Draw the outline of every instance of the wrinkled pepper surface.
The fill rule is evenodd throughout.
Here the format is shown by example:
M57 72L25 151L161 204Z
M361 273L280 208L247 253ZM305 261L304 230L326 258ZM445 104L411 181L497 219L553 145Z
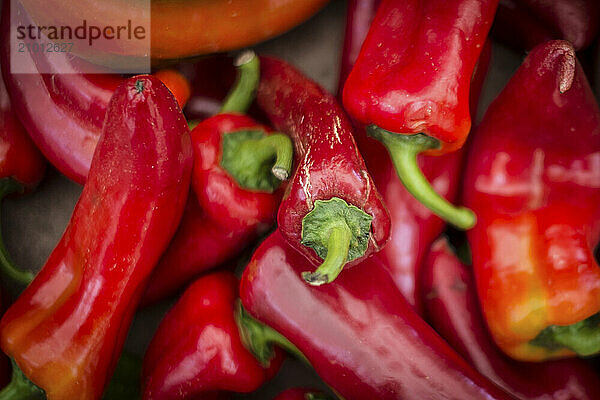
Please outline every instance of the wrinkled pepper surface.
M181 225L167 250L153 273L145 293L143 303L149 304L173 294L201 272L225 262L240 253L253 240L272 227L283 193L282 181L290 176L293 159L293 146L289 137L283 134L272 132L269 128L242 114L253 101L259 78L259 60L253 52L245 52L238 59L239 78L224 102L221 113L199 123L190 133L194 152L194 164L192 176L192 189Z
M417 315L403 297L378 259L371 257L347 271L332 283L317 287L307 286L298 274L306 268L307 259L289 246L281 233L277 230L268 237L255 252L243 275L240 285L240 296L243 305L249 314L285 337L300 351L323 380L344 399L418 399L433 398L466 399L502 399L511 398L474 370L438 336L432 328Z
M519 399L595 399L600 398L600 386L599 375L587 361L575 359L548 361L536 364L513 361L506 357L495 345L488 332L480 310L474 278L471 270L454 255L446 239L442 238L435 242L425 260L423 268L423 285L425 305L429 321L437 332L472 365L496 384Z
M468 234L483 313L494 340L505 353L517 359L533 361L566 356L574 354L590 355L600 351L600 269L594 255L594 249L600 238L600 168L600 111L572 47L567 41L551 41L534 48L498 97L489 108L474 137L467 162L463 196L465 203L477 213L479 223Z
M344 105L352 117L368 128L369 134L384 144L389 151L399 177L410 193L440 217L460 228L468 229L475 223L475 217L471 211L462 207L455 207L436 192L419 169L417 162L417 154L442 155L459 149L467 138L471 125L469 109L469 88L474 70L496 10L498 0L430 0L426 1L382 0L355 64L345 84L343 96Z
M283 360L283 353L279 350L274 351L271 357L264 366L246 348L241 337L235 316L238 297L238 279L230 272L218 272L199 278L190 286L162 321L145 354L142 379L144 399L206 399L219 398L226 392L248 393L257 389L277 372Z
M390 219L354 141L352 125L333 96L289 64L278 59L261 57L261 80L256 100L275 128L290 135L294 143L297 167L278 212L278 227L290 245L302 253L318 267L315 271L303 271L303 278L312 285L319 285L333 281L345 265L354 265L382 248L390 236ZM306 269L312 268L307 262Z
M31 383L28 387L38 393L43 390L48 399L96 399L100 397L121 352L128 328L147 279L176 229L187 197L192 164L192 152L187 123L171 93L158 79L148 76L138 76L127 80L117 88L108 106L107 115L86 184L63 236L38 275L0 320L0 345Z

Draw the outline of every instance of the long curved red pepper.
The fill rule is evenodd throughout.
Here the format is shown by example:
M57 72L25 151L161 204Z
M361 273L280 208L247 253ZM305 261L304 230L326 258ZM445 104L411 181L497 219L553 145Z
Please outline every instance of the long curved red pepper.
M351 116L369 129L369 133L388 148L398 174L410 193L435 213L460 228L469 229L476 219L470 210L455 207L435 192L418 167L416 157L420 153L436 155L445 154L459 149L465 141L471 126L469 111L469 86L473 72L483 46L497 6L497 0L430 0L424 1L382 0L356 62L345 84L343 96L344 104Z
M293 147L290 138L280 133L275 133L251 118L241 114L248 108L253 99L259 76L259 60L251 51L238 57L239 78L224 103L221 113L199 123L190 133L194 152L194 165L192 177L192 189L182 223L166 252L153 272L145 293L143 303L148 304L172 294L200 273L232 258L243 250L254 239L272 227L283 193L281 182L290 176L293 157Z
M389 238L390 230L389 215L356 147L350 122L333 96L286 62L272 58L261 57L261 80L257 96L257 102L276 129L289 134L294 143L297 163L296 172L289 186L278 212L279 229L290 245L299 251L319 267L313 272L304 271L303 276L306 281L314 285L330 282L340 273L344 265L353 265L380 250Z
M500 0L497 14L492 33L504 41L520 49L528 50L547 40L554 39L562 39L570 41L576 50L580 50L589 46L596 36L600 25L600 4L595 0Z
M142 374L143 400L211 398L223 391L242 393L252 392L257 389L277 372L283 360L281 351L275 351L266 368L244 347L234 315L236 302L238 298L238 280L230 272L218 272L200 278L191 285L164 318L154 336L145 354Z
M598 373L585 361L576 359L569 360L549 361L536 364L516 362L507 358L495 345L488 332L479 307L475 283L471 271L452 253L446 240L442 238L432 245L431 250L424 263L423 283L424 297L428 317L434 328L443 337L470 363L499 386L519 399L545 398L554 399L600 399L600 382Z
M65 53L52 53L53 57L48 58L46 52L22 52L23 61L27 56L27 63L53 72L41 74L28 74L10 73L10 30L11 26L9 5L11 1L5 1L0 32L0 59L3 76L9 92L15 113L37 146L52 165L69 178L80 184L85 182L95 148L100 136L109 101L114 91L124 80L119 74L83 74L79 72L84 61ZM175 93L178 86L165 82Z
M28 378L52 399L94 399L99 397L116 363L145 282L178 225L188 192L192 158L192 152L187 124L174 98L160 81L150 76L139 76L127 80L118 87L110 101L102 135L96 150L88 178L69 224L61 240L38 275L6 313L0 323L0 345Z
M502 350L516 359L533 361L570 355L574 351L588 356L600 350L600 326L597 318L600 307L600 268L594 256L594 248L600 240L600 176L598 169L600 154L600 110L571 45L564 41L552 41L535 47L487 112L476 133L470 147L463 192L465 203L478 214L478 224L468 234L482 309L493 338Z
M295 345L325 382L346 399L423 399L427 398L470 399L511 398L475 371L462 359L416 314L405 300L378 259L373 257L348 270L332 283L318 287L306 286L298 274L306 268L306 259L287 244L282 234L277 230L266 239L256 251L243 275L240 285L240 297L245 308L254 318L277 331Z

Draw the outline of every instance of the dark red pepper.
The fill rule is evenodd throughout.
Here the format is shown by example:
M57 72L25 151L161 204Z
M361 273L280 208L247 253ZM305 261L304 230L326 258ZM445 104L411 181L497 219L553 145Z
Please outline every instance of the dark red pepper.
M242 393L252 392L257 389L277 372L283 360L283 353L279 350L274 351L271 358L266 365L261 364L244 346L235 317L235 305L238 298L238 282L234 275L228 272L218 272L200 278L188 288L162 321L145 354L142 379L144 399L205 399L219 396L222 391Z
M96 149L88 178L64 235L37 276L0 320L0 342L2 347L34 385L22 386L38 393L43 390L50 399L95 399L100 397L120 354L130 323L148 277L178 225L188 192L192 161L192 152L187 123L171 93L160 81L150 76L140 76L126 80L115 92L109 104L101 138Z
M469 110L469 87L474 69L487 36L497 4L497 0L430 0L424 1L382 0L360 53L344 87L344 104L350 115L363 125L367 125L370 134L388 148L398 175L410 193L436 214L463 230L469 228L476 222L473 213L465 208L457 208L435 192L418 167L417 154L442 155L459 149L466 139L471 125Z
M514 361L508 358L498 349L489 335L479 307L475 283L470 269L460 262L453 253L445 239L441 239L433 244L424 264L423 282L424 298L429 321L439 334L443 337L470 363L476 367L479 371L505 390L520 399L546 398L553 399L600 399L600 382L598 373L585 360L575 359L543 362L534 364Z
M345 399L424 399L428 398L469 399L510 398L473 369L440 338L412 309L398 290L380 261L375 257L368 258L360 264L348 270L332 283L318 287L306 286L298 274L306 268L306 259L287 244L282 234L277 230L266 239L256 251L243 275L240 285L240 297L245 308L254 318L277 331L295 345L325 382Z
M304 271L303 276L306 281L314 285L330 282L340 273L344 265L353 265L380 250L389 238L390 230L390 219L363 161L354 141L350 122L332 95L287 63L273 58L262 57L261 62L261 80L257 96L258 104L276 128L290 135L294 143L297 163L296 171L279 209L278 216L279 229L288 242L316 265L321 264L314 272Z
M600 169L600 110L571 45L565 41L552 41L535 47L498 97L491 105L473 137L466 169L463 192L465 203L477 213L478 223L468 234L482 310L493 338L504 352L517 359L535 361L577 354L590 355L600 352L600 269L593 250L600 240Z
M241 113L251 105L259 78L259 60L252 52L239 56L239 79L222 106L222 113L201 122L190 132L194 151L194 165L192 177L192 191L182 223L171 244L154 271L145 293L143 303L148 304L172 294L200 273L232 258L241 252L253 240L272 227L283 193L281 182L290 175L293 158L293 146L288 136L274 132Z

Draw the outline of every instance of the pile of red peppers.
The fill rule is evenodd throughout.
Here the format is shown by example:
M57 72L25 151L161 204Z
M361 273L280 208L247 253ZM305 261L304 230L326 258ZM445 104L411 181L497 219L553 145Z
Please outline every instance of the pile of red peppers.
M600 5L593 0L349 0L337 95L332 94L288 61L241 48L234 56L212 55L193 60L175 60L150 75L84 74L80 56L28 54L36 73L22 74L11 72L10 1L3 1L0 35L0 196L26 196L43 183L47 164L84 187L63 235L37 274L16 265L0 238L0 284L4 306L0 323L0 399L223 399L260 390L292 357L319 376L313 387L288 388L277 395L277 400L357 399L600 399L600 306L600 108L586 76L592 49L600 49ZM494 68L498 40L522 53L522 63L486 111L477 108L488 71ZM142 355L123 351L136 312L155 312L156 303L168 308ZM261 4L253 12L258 19L265 10ZM153 61L164 66L163 54Z

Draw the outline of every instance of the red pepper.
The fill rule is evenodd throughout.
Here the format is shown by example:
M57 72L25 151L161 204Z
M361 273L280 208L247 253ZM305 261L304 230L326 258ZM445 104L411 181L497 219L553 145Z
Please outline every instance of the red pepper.
M389 238L390 230L389 216L366 168L354 141L350 122L334 98L322 88L284 61L266 57L261 59L261 80L257 96L257 102L276 128L290 135L294 142L297 163L296 172L278 211L278 225L283 235L290 244L316 264L322 263L314 272L303 272L303 277L309 284L318 285L333 281L345 265L353 265L380 250Z
M282 392L273 399L275 400L331 400L331 397L317 390L311 389L291 388L293 389L288 389Z
M218 272L200 278L188 288L162 321L149 346L144 358L142 379L144 399L180 399L211 398L221 391L248 393L257 389L277 372L283 360L283 352L276 350L267 364L263 365L245 348L235 319L235 304L238 298L238 282L234 275L228 272Z
M13 112L3 79L0 80L0 203L5 196L16 193L23 193L31 190L40 182L44 175L46 164L45 160L39 151L32 142L21 124ZM3 286L11 286L11 289L21 289L29 283L33 277L32 273L15 268L5 247L0 232L0 272L3 276Z
M324 381L345 399L401 399L450 398L457 399L510 398L480 375L463 360L416 314L405 300L378 259L372 256L343 274L331 284L315 287L305 285L299 274L306 266L306 259L287 244L282 234L277 230L266 239L256 251L243 275L240 285L240 296L243 306L254 318L272 328L296 346Z
M0 34L1 49L0 54L3 75L16 114L35 143L52 165L69 178L80 184L84 183L89 170L92 157L101 132L109 101L114 91L124 80L119 74L86 74L80 73L82 61L66 53L53 53L51 58L44 52L25 52L20 55L31 65L43 65L53 73L28 74L10 73L10 31L11 27L9 1L5 1ZM176 85L172 76L165 83L177 93L186 90L180 79ZM20 21L23 25L27 26L27 21Z
M364 41L381 0L347 0L347 10L345 30L343 48L340 63L340 71L338 85L338 98L342 99L343 90L344 84L354 65Z
M436 214L460 228L469 229L476 219L470 210L455 207L435 192L418 167L417 154L442 155L459 149L465 141L471 126L469 111L469 84L497 7L497 0L429 0L425 1L383 0L378 10L357 60L346 82L343 95L344 104L350 115L363 125L368 125L370 135L383 143L390 153L398 175L410 193Z
M484 315L493 337L501 349L514 358L533 361L564 356L576 353L590 355L600 350L600 328L597 314L600 310L600 268L594 256L594 248L600 239L600 175L597 168L600 158L600 110L571 45L564 41L551 41L535 48L488 110L475 135L470 150L464 185L464 201L477 213L478 223L468 235L471 246L478 289Z
M191 170L192 154L187 124L172 95L160 81L150 76L140 76L126 80L115 92L109 104L101 138L96 149L87 181L69 224L61 240L38 275L5 314L0 323L0 345L34 385L21 385L38 392L42 389L49 399L94 399L99 397L116 363L146 280L178 225L187 195Z
M596 36L600 25L600 6L596 0L500 0L497 14L492 31L493 35L519 49L528 50L547 40L554 39L564 39L570 41L577 51L588 47Z
M544 362L534 365L511 360L504 356L495 345L489 335L479 308L475 283L471 271L452 253L446 240L442 238L433 244L424 264L423 281L427 313L433 327L471 364L492 381L519 399L545 398L554 399L600 399L600 384L597 373L586 361L577 359Z
M286 180L291 171L293 152L291 140L286 135L272 132L249 117L239 114L247 109L252 101L259 78L259 60L252 52L242 54L238 60L240 73L239 79L222 106L222 113L201 122L190 132L194 151L194 165L192 183L194 196L190 196L184 219L169 248L154 271L145 295L144 303L151 303L172 294L200 273L232 258L241 252L247 244L269 229L275 221L275 215L283 194L282 180Z

